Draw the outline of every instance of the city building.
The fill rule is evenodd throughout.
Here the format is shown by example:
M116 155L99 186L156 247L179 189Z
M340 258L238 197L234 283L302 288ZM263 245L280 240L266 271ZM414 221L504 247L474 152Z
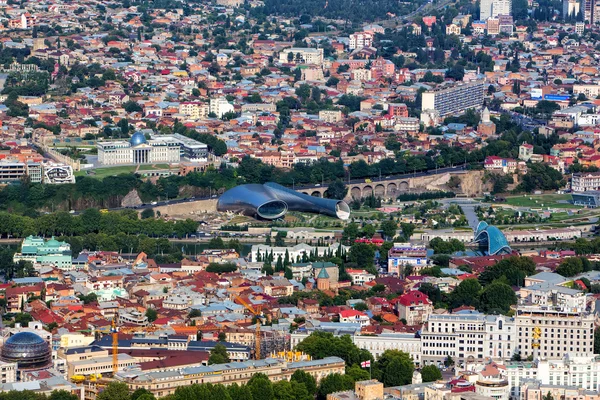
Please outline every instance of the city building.
M230 113L235 111L234 106L230 103L229 103L225 97L219 97L217 98L211 98L209 105L209 112L219 118L222 118L224 114Z
M339 110L320 110L318 116L319 114L319 119L325 122L330 123L335 123L340 122L343 118L342 112Z
M51 265L63 270L68 270L72 269L72 254L70 245L65 242L60 242L52 238L46 242L43 237L29 236L23 240L20 253L15 253L13 259L15 263L21 261L28 261L34 264L45 265Z
M574 84L573 87L573 94L576 95L583 94L588 98L592 99L597 97L600 93L600 85L596 84Z
M21 332L9 337L3 344L0 354L0 359L7 363L16 363L20 373L29 370L45 369L52 365L52 357L50 345L47 341L34 333L30 332Z
M590 173L576 173L572 174L571 179L571 189L573 192L600 191L600 172L592 172Z
M178 163L180 160L180 145L177 141L159 138L155 139L147 140L144 134L140 132L136 132L129 141L116 141L98 142L97 146L98 152L98 162L103 165L138 164L169 163Z
M498 17L491 17L486 20L486 30L488 35L493 36L498 35L500 32L500 21Z
M566 354L571 354L575 353L589 355L593 354L594 330L594 314L564 307L544 306L519 306L514 317L517 332L515 345L515 349L523 359L533 354L533 329L538 327L541 331L540 346L538 352L539 357L546 359L560 359Z
M360 381L356 381L354 390L341 391L328 394L326 400L379 400L384 399L384 384L374 379L372 380Z
M193 120L204 119L208 118L208 115L210 111L210 107L209 104L200 102L181 102L179 105L179 113L184 115L188 117L189 119Z
M511 15L512 11L512 0L482 0L480 7L480 20L485 21L491 17L496 17L500 15Z
M484 253L489 255L506 254L512 253L512 249L510 247L506 237L497 227L489 225L484 221L481 221L476 228L473 241L479 243L481 249Z
M410 243L394 243L394 245L388 252L388 273L397 275L399 276L403 274L403 268L407 266L412 267L414 273L418 273L420 269L426 268L428 264L427 250L425 246L419 245L414 245Z
M279 59L279 63L286 63L293 62L300 63L322 65L324 58L324 52L323 48L288 48L280 52Z
M433 304L425 294L417 290L413 290L400 296L397 300L396 305L396 310L399 318L405 320L407 325L419 325L425 322L433 310Z
M514 319L500 315L487 315L474 311L465 310L449 314L430 314L423 326L421 334L422 348L422 363L427 364L432 364L442 365L448 356L460 363L480 361L490 357L497 358L510 358L515 350L517 333Z
M360 49L364 47L371 47L373 42L373 34L369 32L357 32L349 35L349 49L351 50Z
M172 395L178 387L187 386L194 384L210 383L233 384L244 384L254 375L260 373L265 374L272 381L290 380L293 373L298 370L302 370L315 378L317 383L325 376L335 373L345 374L345 363L343 359L336 357L329 357L319 360L314 360L291 362L272 358L242 362L235 362L224 364L216 364L208 366L184 368L179 370L175 370L155 372L145 372L137 371L133 374L129 372L120 372L115 375L115 380L127 384L131 392L142 388L148 390L157 397Z
M326 214L344 220L349 218L350 210L345 201L319 198L311 196L295 191L272 182L261 184L252 184L240 185L225 192L219 199L217 205L217 210L223 212L234 212L260 219L270 220L282 218L289 211L295 211Z
M526 143L523 143L523 144L519 146L519 157L517 157L521 160L527 161L531 158L534 153L533 152L534 146L530 144Z
M595 208L600 206L600 191L596 190L589 190L585 192L572 192L572 200L573 204L579 206L583 206L591 208Z
M470 108L479 109L483 105L484 91L486 88L484 80L478 80L470 82L447 85L422 93L422 108L421 121L426 125L430 125L430 120L429 113L433 112L440 118L450 115L460 114Z
M583 16L584 20L587 24L592 25L596 22L595 19L595 9L596 1L594 0L584 0L582 1L583 9Z
M579 15L580 11L580 2L577 0L563 0L563 18L567 19L568 18L576 17Z

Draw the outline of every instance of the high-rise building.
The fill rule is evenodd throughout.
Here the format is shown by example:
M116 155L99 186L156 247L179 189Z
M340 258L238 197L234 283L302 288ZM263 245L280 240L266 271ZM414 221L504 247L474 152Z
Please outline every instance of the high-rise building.
M442 118L448 115L461 113L471 108L478 109L482 107L484 98L485 80L477 80L473 82L453 84L422 93L422 109L421 120L426 125L431 125L427 119L428 115L435 115Z
M480 20L484 21L491 17L496 17L499 15L511 15L512 11L512 0L481 0L480 7Z
M533 330L538 327L541 331L541 337L539 343L539 357L546 359L561 359L565 354L572 353L593 355L594 331L594 315L588 312L564 307L536 306L519 306L515 318L518 340L516 344L517 350L523 359L534 354L532 345L534 339Z
M577 0L563 0L563 16L564 18L575 17L579 14L580 10L580 2Z
M595 0L583 0L583 7L584 21L592 25L595 21L594 16L595 18Z

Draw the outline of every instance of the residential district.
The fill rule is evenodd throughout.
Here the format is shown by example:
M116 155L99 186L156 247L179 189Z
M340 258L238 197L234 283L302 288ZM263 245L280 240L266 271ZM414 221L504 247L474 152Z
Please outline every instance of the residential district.
M595 0L412 0L407 2L336 0L95 1L0 1L0 400L393 400L600 400L600 3Z

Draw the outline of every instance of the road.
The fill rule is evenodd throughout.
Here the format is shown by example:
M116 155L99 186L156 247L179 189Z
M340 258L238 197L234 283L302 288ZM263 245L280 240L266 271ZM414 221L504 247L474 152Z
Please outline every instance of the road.
M380 25L384 27L394 27L396 22L401 22L404 20L408 20L408 22L404 23L397 27L397 29L407 26L414 22L411 20L416 16L420 14L425 11L429 12L443 8L450 4L454 2L454 0L443 0L439 3L430 8L430 6L434 4L429 0L427 2L420 5L417 9L412 12L408 14L390 19L375 21L375 23Z

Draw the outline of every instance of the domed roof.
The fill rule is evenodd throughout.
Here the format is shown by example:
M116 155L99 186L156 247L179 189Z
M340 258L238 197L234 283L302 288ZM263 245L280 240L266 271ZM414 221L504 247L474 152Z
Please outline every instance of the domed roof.
M136 146L147 142L146 138L144 134L140 132L135 132L130 139L130 142L132 146Z
M8 338L4 345L29 345L42 344L46 343L45 340L38 335L34 333L30 332L20 332Z
M51 353L49 344L43 338L36 334L31 332L20 332L8 338L4 344L0 353L0 357L3 361L10 362L16 362L19 369L35 369L44 368L51 365Z

